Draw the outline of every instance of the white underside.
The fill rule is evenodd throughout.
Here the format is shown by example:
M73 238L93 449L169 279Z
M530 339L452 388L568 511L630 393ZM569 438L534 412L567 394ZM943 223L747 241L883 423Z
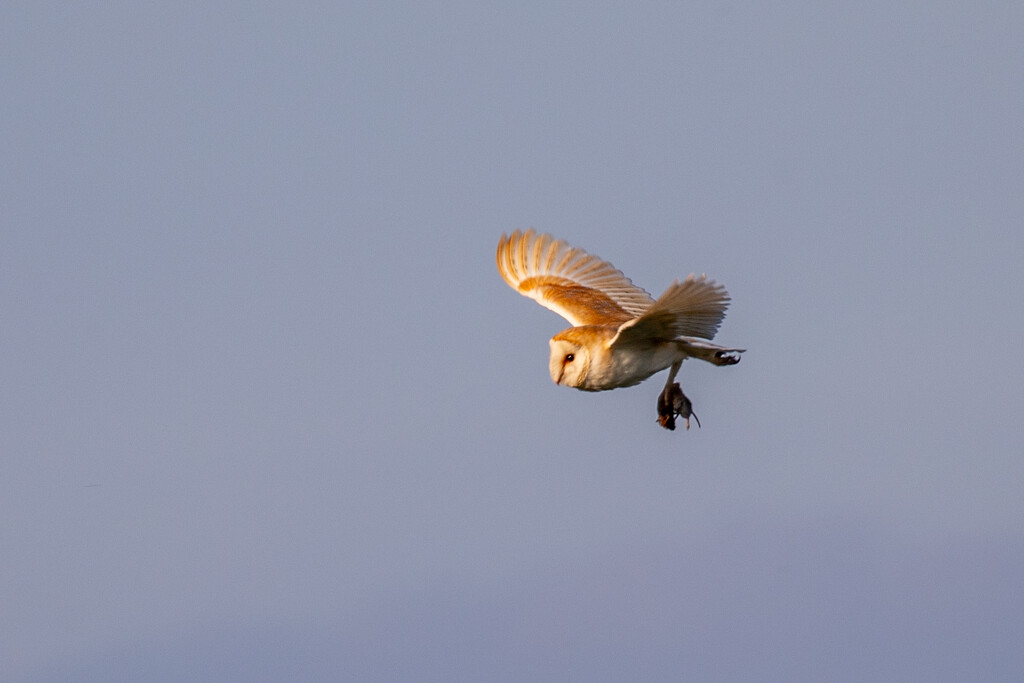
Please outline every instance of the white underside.
M638 346L616 347L606 350L598 357L592 358L591 365L584 381L578 388L589 391L602 391L636 385L654 374L670 367L676 363L691 357L711 362L720 352L738 353L743 351L719 346L702 339L690 337L681 337L671 342L663 342L650 346Z

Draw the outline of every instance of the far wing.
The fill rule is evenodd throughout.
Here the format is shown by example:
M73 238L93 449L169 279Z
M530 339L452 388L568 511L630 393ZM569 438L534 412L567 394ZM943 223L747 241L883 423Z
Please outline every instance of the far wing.
M655 302L648 293L635 285L611 264L546 234L538 235L531 229L523 233L517 230L510 236L502 235L496 254L497 267L502 277L512 288L562 316L574 325L619 325L644 313Z
M639 317L622 324L610 345L625 345L640 341L669 340L682 336L700 337L706 339L713 339L729 305L730 298L725 288L703 275L696 277L692 274L682 282L674 282L651 307Z

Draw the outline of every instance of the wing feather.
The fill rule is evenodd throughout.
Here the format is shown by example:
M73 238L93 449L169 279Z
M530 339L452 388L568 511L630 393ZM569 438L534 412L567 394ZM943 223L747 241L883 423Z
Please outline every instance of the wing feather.
M691 274L685 281L673 283L645 313L638 318L623 323L610 345L622 345L640 341L661 340L671 340L681 336L700 337L708 340L713 339L723 319L731 299L724 287L703 275L696 277Z
M524 233L517 230L511 236L503 235L498 245L496 256L497 267L502 277L512 288L562 316L574 325L619 325L641 315L655 303L650 294L635 285L611 264L546 234L538 234L531 228Z

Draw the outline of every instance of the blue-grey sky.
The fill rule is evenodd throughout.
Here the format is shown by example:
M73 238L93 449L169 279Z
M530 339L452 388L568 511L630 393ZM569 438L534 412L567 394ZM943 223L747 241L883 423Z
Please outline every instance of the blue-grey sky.
M186 680L1019 680L1024 673L1024 360L1024 273L1024 9L1012 2L738 3L8 3L0 12L0 481L0 678L31 681ZM717 340L750 350L735 368L686 363L680 376L704 428L666 433L654 423L660 376L634 388L592 395L554 386L547 374L547 340L567 323L506 287L493 266L499 234L532 225L606 258L653 294L689 272L705 272L727 286L734 301Z

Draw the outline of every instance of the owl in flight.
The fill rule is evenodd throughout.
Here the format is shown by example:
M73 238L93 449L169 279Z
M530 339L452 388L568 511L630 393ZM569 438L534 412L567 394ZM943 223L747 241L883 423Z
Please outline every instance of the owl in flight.
M673 430L676 416L684 418L688 430L693 405L674 380L684 359L692 357L720 366L737 364L744 349L726 348L710 343L726 313L730 298L725 288L702 275L675 282L656 300L609 263L546 234L539 235L532 229L500 237L496 257L499 273L512 288L564 317L573 325L550 339L550 374L555 383L588 391L600 391L635 385L666 368L670 368L667 381L657 400L658 422L662 427Z

